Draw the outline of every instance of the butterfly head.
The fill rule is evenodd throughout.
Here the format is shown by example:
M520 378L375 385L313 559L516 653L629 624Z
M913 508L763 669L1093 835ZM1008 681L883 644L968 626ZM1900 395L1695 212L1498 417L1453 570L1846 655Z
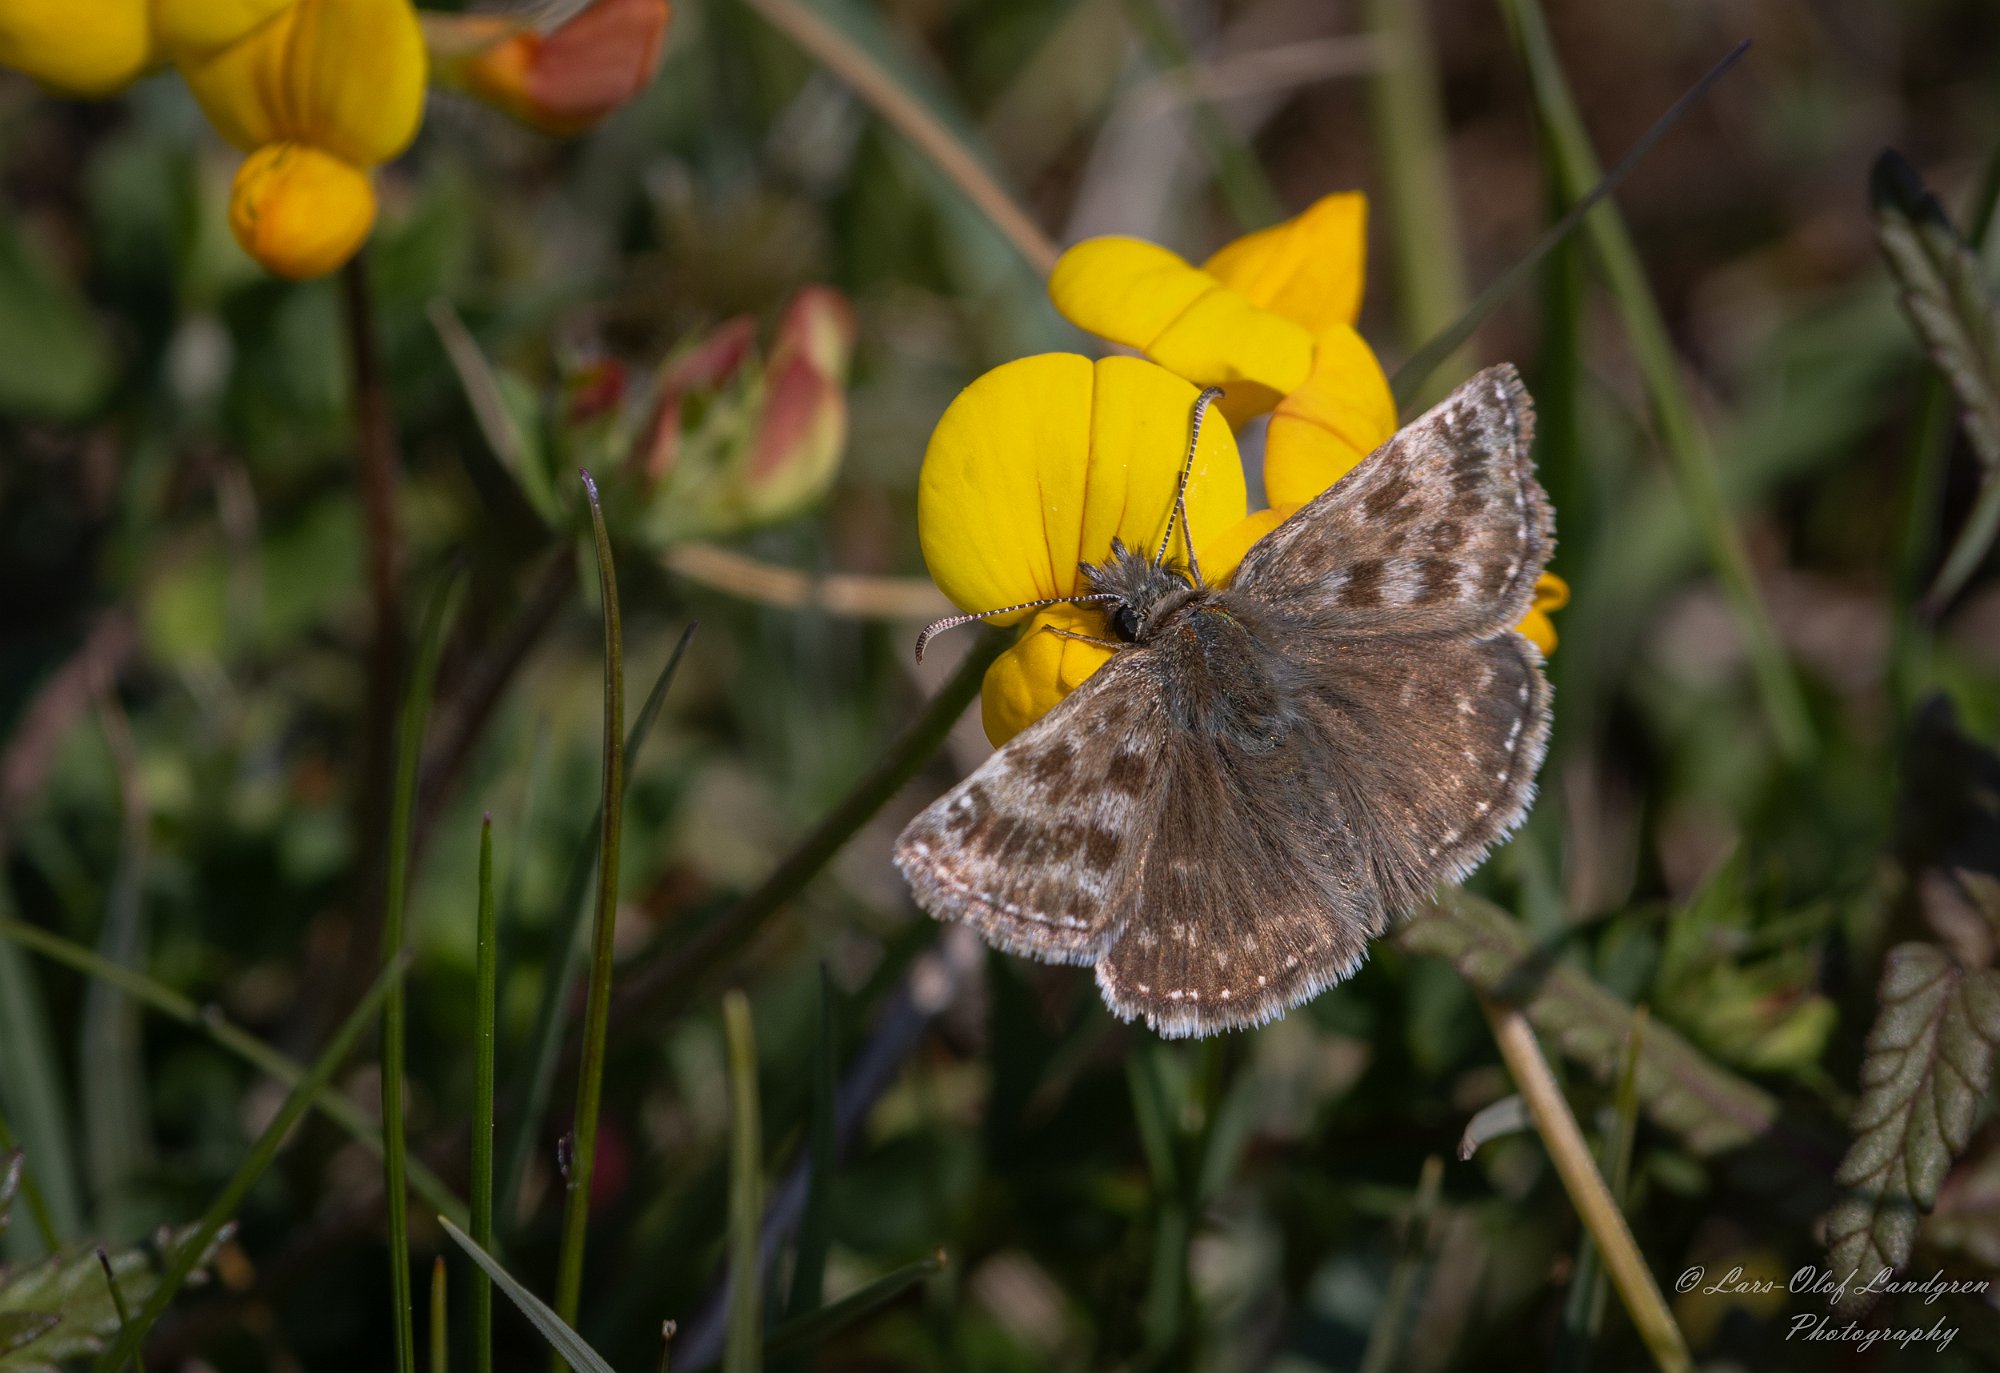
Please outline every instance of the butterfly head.
M1101 564L1080 563L1079 569L1095 594L1103 598L1111 628L1121 641L1141 642L1151 624L1194 594L1195 587L1183 570L1165 563L1151 560L1114 538L1110 557Z

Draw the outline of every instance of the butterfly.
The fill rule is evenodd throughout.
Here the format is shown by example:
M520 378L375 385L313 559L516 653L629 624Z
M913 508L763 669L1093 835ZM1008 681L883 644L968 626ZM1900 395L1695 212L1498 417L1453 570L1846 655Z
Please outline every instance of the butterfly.
M1116 652L1081 685L903 829L893 856L923 910L972 927L999 949L1048 962L1091 965L1108 1008L1172 1038L1264 1024L1354 973L1393 918L1471 871L1526 815L1549 733L1551 692L1537 648L1516 631L1554 545L1553 512L1531 466L1532 404L1514 368L1485 369L1252 546L1224 586L1204 582L1185 525L1185 470L1157 557L1113 543L1105 562L1079 567L1091 591L1068 599L1105 606ZM1189 555L1184 565L1167 561L1176 514ZM1206 391L1194 407L1194 434L1213 395Z

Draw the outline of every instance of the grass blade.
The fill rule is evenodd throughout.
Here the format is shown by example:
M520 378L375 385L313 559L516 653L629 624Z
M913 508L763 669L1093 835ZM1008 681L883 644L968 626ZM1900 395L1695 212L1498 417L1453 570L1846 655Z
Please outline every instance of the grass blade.
M86 990L78 1039L78 1078L85 1142L85 1158L97 1228L102 1232L125 1231L133 1184L150 1172L153 1158L140 1018L137 1006L111 983L93 980ZM112 962L131 967L144 962L146 942L144 897L151 818L139 776L137 749L122 711L107 692L98 703L102 731L114 764L120 799L119 844L99 938L99 952Z
M24 1154L7 1124L4 1113L0 1113L0 1238L9 1230L9 1207L14 1196L18 1195L26 1202L44 1252L52 1253L60 1246L47 1207L33 1178L25 1172Z
M84 974L116 986L127 995L182 1025L198 1030L216 1044L287 1087L295 1087L307 1077L308 1068L228 1021L217 1006L204 1006L140 972L109 962L92 950L34 926L0 916L0 945L16 944ZM380 1161L384 1156L384 1138L359 1106L338 1087L329 1087L315 1095L312 1106ZM465 1215L464 1203L420 1160L408 1160L410 1186L434 1208L457 1219Z
M1426 1158L1420 1172L1419 1184L1404 1221L1398 1252L1385 1296L1372 1328L1360 1367L1360 1373L1387 1373L1398 1366L1397 1358L1407 1333L1410 1310L1421 1272L1429 1259L1433 1240L1432 1229L1441 1194L1443 1159L1434 1153Z
M731 1108L729 1222L731 1302L723 1363L724 1373L758 1373L762 1366L762 1289L759 1260L759 1234L763 1201L762 1150L754 1033L748 1000L740 991L733 990L724 997L723 1008Z
M1629 173L1726 71L1733 67L1748 50L1749 41L1740 42L1659 117L1598 182L1541 235L1526 253L1488 286L1450 325L1442 329L1400 365L1391 379L1391 389L1400 408L1410 407L1432 374L1460 349L1493 312L1519 289L1549 254L1566 241L1592 208L1612 194Z
M601 846L603 811L601 804L571 865L557 908L566 925L553 944L556 966L544 983L531 1043L532 1056L526 1100L513 1125L496 1195L504 1199L517 1198L529 1157L546 1115L561 1054L570 989L582 958L585 899L592 870L591 857ZM661 711L666 695L698 625L690 622L652 686L625 741L621 764L628 778Z
M824 964L819 977L819 1051L814 1060L808 1135L810 1178L796 1245L791 1286L786 1309L790 1321L817 1310L822 1305L824 1272L831 1236L831 1186L835 1152L835 1105L838 1051L831 982Z
M497 948L493 874L492 821L490 813L482 818L479 855L476 942L475 1075L471 1172L471 1222L473 1239L484 1249L492 1249L493 1215L493 1164L497 974ZM472 1313L474 1332L474 1366L477 1373L492 1373L492 1293L490 1281L482 1273L473 1278Z
M113 1268L109 1254L104 1247L98 1246L95 1251L96 1257L103 1272L109 1295L118 1319L120 1337L131 1322L128 1305ZM136 1348L132 1357L132 1365L136 1373L145 1373L145 1363Z
M456 576L435 595L427 612L399 718L382 927L384 963L400 956L405 947L411 823L423 731L433 692L444 634L460 584ZM387 1203L396 1358L399 1373L415 1373L415 1341L411 1262L408 1238L408 1165L404 1110L404 1084L407 1023L404 993L400 983L391 987L384 1002L381 1059L385 1191Z
M431 1288L430 1325L430 1350L429 1373L448 1373L447 1277L444 1257L440 1254L434 1260Z
M1178 83L1193 115L1195 132L1211 162L1223 199L1241 231L1248 232L1270 225L1285 217L1284 206L1251 148L1202 92L1195 78L1196 56L1159 0L1125 0L1124 11L1163 74Z
M27 1172L44 1204L49 1231L57 1242L76 1237L82 1230L82 1198L74 1169L76 1156L70 1137L68 1110L43 996L29 968L10 943L0 942L0 1099L19 1128Z
M851 5L806 4L798 0L745 0L746 4L847 85L905 138L974 206L1040 277L1046 277L1058 254L1057 246L1016 198L1003 185L986 158L974 151L969 124L952 117L942 99L924 99L906 74L892 73L878 54L892 53L897 46L892 35L867 11Z
M331 1080L369 1024L373 1022L390 992L400 985L410 959L400 953L389 959L359 1004L344 1021L304 1079L291 1092L254 1143L252 1149L196 1225L173 1250L145 1306L119 1337L94 1363L95 1373L109 1373L136 1356L146 1334L215 1242L225 1226L275 1158L291 1130Z
M1388 232L1396 246L1391 263L1398 328L1405 344L1433 336L1463 311L1469 293L1447 150L1438 75L1424 7L1399 0L1367 0L1365 26L1388 48L1387 57L1368 78L1370 117ZM1422 392L1433 365L1411 387L1412 392ZM1437 359L1439 363L1458 350L1464 338Z
M602 789L596 909L593 924L582 1055L572 1135L571 1160L559 1258L556 1309L566 1322L574 1322L580 1299L606 1045L620 866L619 862L624 784L624 704L622 630L614 561L597 488L589 473L583 473L598 567L605 638L602 749Z
M1815 748L1804 696L1778 640L1744 546L1724 498L1711 445L1682 384L1672 341L1629 233L1613 205L1603 203L1585 218L1586 233L1647 387L1654 417L1683 498L1695 522L1747 650L1758 690L1778 748L1788 762L1802 762ZM1501 0L1527 69L1537 110L1566 195L1574 200L1603 178L1537 0Z
M943 1269L947 1258L941 1249L929 1257L897 1269L840 1300L786 1320L772 1332L764 1347L766 1358L775 1359L800 1354L886 1306L912 1286Z
M572 1327L510 1275L499 1262L448 1219L440 1216L440 1222L447 1235L470 1256L486 1276L513 1302L544 1337L561 1360L578 1373L614 1373L610 1365L588 1345Z

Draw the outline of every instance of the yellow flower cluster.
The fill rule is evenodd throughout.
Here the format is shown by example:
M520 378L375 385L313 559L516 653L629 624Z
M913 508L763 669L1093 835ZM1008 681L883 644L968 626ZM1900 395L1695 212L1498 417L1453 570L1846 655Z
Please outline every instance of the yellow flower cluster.
M162 63L176 66L219 134L246 154L234 180L228 218L242 247L273 273L293 279L323 275L347 261L366 239L377 213L371 172L409 146L421 123L431 44L451 82L537 126L577 133L643 88L657 67L669 13L667 0L598 0L546 35L512 19L469 15L419 16L409 0L0 0L0 64L24 72L56 90L80 96L107 96Z
M1086 240L1064 253L1050 275L1050 298L1069 320L1151 360L1044 354L997 367L960 394L937 426L924 458L919 497L919 536L932 575L946 595L968 612L1079 593L1078 561L1102 562L1114 537L1140 548L1163 527L1185 454L1186 428L1198 387L1224 387L1219 409L1234 425L1269 411L1263 474L1269 508L1246 514L1244 481L1232 434L1220 424L1205 426L1187 492L1190 529L1205 578L1225 581L1254 542L1352 469L1396 431L1396 406L1379 362L1356 330L1365 270L1365 199L1357 193L1327 196L1293 219L1234 241L1197 268L1161 246L1121 236ZM1041 609L988 673L981 698L986 731L996 746L1034 722L1107 660L1110 650L1047 629L1107 639L1105 616L1092 605ZM1521 631L1549 652L1556 640L1547 612L1567 601L1567 586L1547 574ZM992 622L1019 622L1025 611Z

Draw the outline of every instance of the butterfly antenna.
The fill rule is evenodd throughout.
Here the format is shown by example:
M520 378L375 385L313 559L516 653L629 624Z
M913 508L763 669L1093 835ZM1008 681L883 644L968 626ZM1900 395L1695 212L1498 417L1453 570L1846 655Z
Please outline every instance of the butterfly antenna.
M1192 416L1190 440L1177 486L1173 508L1170 512L1167 529L1154 563L1156 567L1164 564L1177 519L1187 548L1189 570L1198 586L1201 581L1198 563L1188 528L1185 500L1185 492L1189 481L1205 415L1210 405L1225 394L1221 388L1209 387L1202 391L1195 402Z
M915 647L916 660L921 663L927 645L933 637L944 631L992 616L1062 604L1078 604L1099 603L1119 599L1115 593L1092 593L1083 595L1043 599L980 612L957 615L940 620L926 627L918 636Z

